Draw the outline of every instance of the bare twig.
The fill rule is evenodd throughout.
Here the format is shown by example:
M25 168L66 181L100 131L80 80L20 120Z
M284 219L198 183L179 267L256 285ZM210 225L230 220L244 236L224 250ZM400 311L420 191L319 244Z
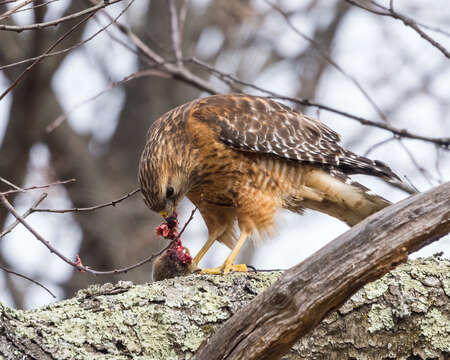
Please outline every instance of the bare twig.
M194 58L183 60L183 63L190 62L204 68L221 80L230 85L236 83L254 89L272 97L293 102L301 105L314 107L338 114L357 121L364 125L376 127L390 132L401 137L409 138L434 143L446 149L450 146L450 138L434 138L412 133L404 129L398 129L388 124L372 121L356 115L305 99L300 99L281 95L241 80L229 74L225 74L217 69ZM122 33L128 36L134 45L151 61L161 66L161 70L175 78L210 94L215 94L220 91L201 78L195 75L185 67L181 68L166 60L155 52L149 47L135 34L125 25L116 22L116 25ZM109 14L103 12L101 13L111 19Z
M405 26L409 27L419 34L420 36L428 42L434 47L438 49L443 55L450 59L450 52L441 44L432 38L421 29L419 24L413 19L407 16L401 14L397 12L393 9L392 5L388 8L379 4L374 1L370 1L370 3L383 10L381 11L375 10L371 8L362 5L356 1L352 0L345 0L350 4L380 16L387 16L399 20L403 22Z
M181 37L179 22L175 0L169 0L169 12L170 18L171 34L172 44L178 66L181 67L183 66L182 60Z
M20 188L13 184L9 183L11 185L16 188L14 189L16 190L10 190L0 193L0 195L8 195L12 193L23 192L28 192L26 191L41 189L46 188L57 185L61 185L69 183L74 182L77 180L75 179L70 179L68 180L58 181L51 183L43 185L37 186L33 186L26 188ZM4 179L0 177L1 180L5 180Z
M0 21L9 17L18 10L22 8L24 6L34 1L35 0L24 0L23 2L17 5L4 13L5 14L0 15Z
M1 181L10 186L14 188L16 190L11 190L9 191L16 192L25 192L25 190L16 185L4 178L0 176L0 181Z
M114 207L119 203L134 195L139 192L140 192L140 188L138 188L117 199L109 202L107 203L101 204L94 206L81 208L59 209L46 209L33 207L32 210L34 212L39 212L62 213L77 212L90 211L94 211L105 207L112 206Z
M444 178L441 171L440 164L440 159L441 155L440 152L440 148L437 146L435 146L436 153L435 166L436 171L438 175L438 179L439 183L443 183L444 182Z
M17 272L4 267L0 265L0 269L6 272L17 276L27 280L42 288L47 292L54 298L56 298L56 296L45 286L41 283L27 276Z
M0 30L13 31L17 32L21 32L25 30L31 30L42 29L48 27L55 26L59 24L67 21L76 19L85 15L91 15L100 10L106 7L121 1L123 0L108 0L106 1L101 1L94 6L76 13L54 20L48 22L38 23L23 26L9 25L0 24Z
M197 208L194 208L191 213L190 216L179 233L178 236L159 252L155 253L133 265L119 269L117 269L110 271L97 271L89 268L89 267L82 265L79 259L75 262L70 263L71 265L76 267L78 270L96 275L111 275L123 273L127 273L129 271L152 261L157 257L164 253L172 244L173 242L178 240L194 217ZM6 272L23 278L41 287L49 293L53 298L57 298L49 289L42 284L22 274L16 272L0 265L0 268ZM25 227L26 222L22 221L31 211L31 209L25 214L22 217L16 213L14 213L14 209L8 202L4 196L1 196L1 199L4 204L15 217L17 215L17 221L22 223ZM32 232L39 241L50 244L36 232L31 231L31 227L26 226L28 230ZM55 249L49 248L52 253L54 253L60 257L63 256ZM42 194L45 195L40 201L41 201L45 198L46 194Z
M68 31L57 39L43 54L47 54L61 42L79 27L84 23L90 19L95 13L93 12L84 18L75 25ZM24 76L27 72L31 70L34 66L38 64L42 58L41 57L37 59L22 72L10 85L0 96L0 100L2 100L18 83Z
M402 139L398 139L399 144L403 149L406 153L410 159L413 165L415 166L419 173L421 173L423 177L428 183L431 187L435 184L430 180L435 180L433 176L423 167L421 166L407 146L400 140Z
M61 259L68 264L77 268L81 270L77 264L77 263L72 261L68 258L62 254L55 248L35 230L31 227L15 209L10 203L7 199L5 195L0 195L0 199L3 204L8 210L25 228L32 233L34 237L50 250L50 252L55 254Z
M33 209L34 208L38 206L47 196L47 193L43 193L36 201L22 216L23 220L24 219L34 212ZM0 234L0 238L4 237L6 235L10 232L20 223L19 220L15 219L17 220L10 225L1 233Z
M376 103L367 92L356 78L352 75L348 73L338 64L334 60L331 56L322 46L322 45L312 38L300 31L293 23L289 16L282 8L275 4L274 4L267 0L264 1L286 19L285 20L288 26L298 35L308 42L315 48L318 50L322 57L345 77L349 79L353 83L372 106L380 117L382 119L387 122L388 120L383 112Z
M72 261L60 252L54 247L25 221L23 217L17 212L4 195L0 195L0 199L3 204L14 217L34 235L34 237L50 250L50 252L54 254L68 264L80 271L90 273L96 275L110 275L128 272L130 270L138 267L153 260L169 248L172 243L171 242L163 249L157 253L155 253L135 264L124 268L111 270L112 271L100 271L94 270L87 266L83 265L80 258L78 256L76 261ZM192 212L190 217L177 237L173 241L178 240L188 225L192 220L196 210L196 207Z
M16 2L18 0L0 0L0 5L4 5L10 3Z
M272 98L289 101L300 105L313 107L335 113L340 115L357 121L364 125L375 127L388 131L400 137L409 138L434 143L444 148L448 148L450 145L450 138L434 138L412 133L404 129L396 128L388 124L372 121L345 111L333 108L329 106L314 102L307 99L301 99L293 97L285 96L244 81L230 74L226 74L203 62L195 58L191 58L189 61L207 70L212 74L226 83L233 82L256 90Z
M365 157L366 157L373 151L377 148L390 142L396 139L397 138L395 135L384 140L378 142L369 147L367 150L363 155Z
M158 252L151 255L135 264L120 269L116 269L111 271L97 271L90 269L87 271L95 275L113 275L122 273L126 273L131 270L141 266L154 260L163 253L171 246L173 242L177 241L181 236L189 224L192 220L197 209L195 207L192 211L190 216L184 225L182 229L175 239L171 240L168 245Z
M179 13L179 28L180 38L180 42L182 41L184 26L186 18L188 7L189 1L187 0L181 0L181 3Z
M20 9L17 10L13 13L15 14L32 10L34 10L41 7L46 6L52 3L60 1L61 0L47 0L49 1L42 2L38 4L32 6L26 7L28 8Z
M127 76L122 80L111 83L107 88L75 105L72 109L67 112L60 115L48 125L46 127L46 132L49 133L53 131L65 121L70 114L77 110L82 106L85 105L103 95L111 90L132 80L143 77L148 76L157 76L161 77L168 76L167 74L154 69L146 69L133 73ZM159 65L154 66L158 67Z
M102 32L106 30L111 25L121 17L131 5L135 1L133 0L114 18L111 18L111 21L100 29L84 40L79 42L74 45L62 50L53 52L45 53L41 55L35 57L29 58L13 63L8 64L0 67L0 70L2 70L16 66L45 58L63 54L81 46L90 41Z
M154 63L161 65L161 70L169 74L174 78L180 80L208 93L213 94L217 93L217 90L206 81L195 75L185 68L168 62L161 56L154 51L148 46L128 27L118 22L115 23L121 32L128 36L132 43L150 60ZM103 11L101 13L110 19L112 17L107 13Z

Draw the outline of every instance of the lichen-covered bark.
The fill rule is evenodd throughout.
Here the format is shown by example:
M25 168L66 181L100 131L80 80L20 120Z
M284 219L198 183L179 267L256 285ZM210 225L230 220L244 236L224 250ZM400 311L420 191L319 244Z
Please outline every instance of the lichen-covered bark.
M78 293L76 297L32 311L18 311L0 305L0 359L78 359L187 359L193 354L202 341L215 331L235 312L276 280L280 273L234 274L223 276L192 275L187 277L168 280L146 285L134 285L128 282L91 287ZM444 359L450 355L450 261L441 259L429 258L409 262L396 268L381 279L368 285L358 292L336 312L331 314L310 334L299 341L283 359Z

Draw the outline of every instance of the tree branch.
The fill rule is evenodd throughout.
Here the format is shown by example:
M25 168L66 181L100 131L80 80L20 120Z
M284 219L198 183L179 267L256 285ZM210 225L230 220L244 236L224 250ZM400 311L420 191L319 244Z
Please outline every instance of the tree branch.
M85 15L92 14L106 7L123 0L109 0L107 1L100 1L97 5L73 14L54 20L48 22L31 24L32 25L21 26L0 24L0 30L6 31L10 31L21 32L25 30L32 30L43 29L47 27L55 26L67 21L76 19Z
M50 209L38 208L35 206L31 209L33 213L34 212L42 212L59 213L78 212L89 211L93 211L106 207L112 206L114 207L119 203L134 195L139 192L140 192L140 188L137 188L132 191L115 200L105 203L89 207L78 208L62 209Z
M380 108L375 101L364 88L361 84L356 77L346 72L332 57L329 53L318 41L302 32L295 26L290 17L281 7L266 0L265 2L275 10L285 19L286 23L295 33L308 42L318 51L323 58L339 72L348 79L357 87L360 92L372 106L379 116L383 121L388 122L388 120L386 116Z
M399 264L406 261L408 253L415 251L446 234L450 231L450 181L427 192L410 197L369 217L327 245L304 261L284 273L279 280L247 306L237 313L203 345L193 358L197 360L204 359L277 359L287 352L294 342L309 332L328 314L335 310L359 289L369 282L378 278Z
M313 107L340 115L347 118L358 121L362 125L370 126L389 131L397 137L401 137L419 140L434 143L446 149L450 146L450 137L442 137L438 138L425 136L420 134L412 133L407 130L394 127L386 123L372 121L357 115L322 104L305 99L287 96L274 92L248 82L242 80L230 74L225 73L195 58L192 58L184 62L189 61L203 68L227 84L234 83L245 86L258 91L269 97L281 100L285 100L300 105Z
M44 53L44 55L49 53L53 49L67 37L92 17L96 13L92 13L81 20L76 24L68 31L63 35L58 38ZM8 87L4 92L0 94L0 100L2 100L18 83L25 75L29 71L36 65L37 65L43 57L38 57L35 61L24 70L22 72Z
M177 62L178 67L183 67L182 59L181 36L179 19L177 14L177 10L175 0L169 0L169 6L168 4L169 9L170 21L171 32L171 36L173 48Z
M41 283L25 275L12 270L7 268L0 265L0 269L6 272L7 273L20 277L26 280L31 282L45 290L48 293L54 298L56 299L56 297L53 292Z
M24 219L34 212L33 208L37 207L42 201L46 199L47 195L47 193L43 193L33 204L21 217ZM10 232L19 224L20 224L20 221L16 219L17 220L10 225L5 229L5 230L0 233L0 238L1 238L6 235Z
M434 47L438 49L444 56L450 59L450 52L441 44L429 36L421 29L419 25L415 20L411 18L401 14L395 11L392 6L388 8L377 3L373 1L369 1L378 8L382 9L384 11L379 11L363 6L356 1L352 0L345 0L350 4L380 16L388 16L401 21L405 24L404 25L411 28Z
M68 264L72 266L81 272L86 272L95 275L113 275L122 273L126 273L131 270L139 267L154 260L168 249L171 243L156 253L154 253L137 263L120 269L116 269L108 271L101 271L95 270L87 266L83 265L79 256L78 255L76 261L72 261L58 250L47 240L25 221L23 217L19 214L7 199L5 195L0 194L0 201L15 218L40 242L49 249L50 252L55 255ZM136 189L121 198L112 202L87 209L78 210L78 211L87 210L95 210L102 207L109 206L113 206L117 203L124 200L140 191L140 189ZM190 222L192 221L197 208L194 208L189 218L184 225L180 232L172 241L178 240L181 236ZM35 212L39 210L31 207L30 211ZM53 210L52 210L46 212L58 212Z
M46 188L57 185L62 185L76 181L76 179L71 179L60 181L58 181L51 183L43 185L32 186L27 188L21 188L14 184L1 177L0 176L0 181L2 181L15 188L13 189L15 190L8 190L4 192L0 192L0 195L8 195L14 193L20 192L23 193L32 190L36 190Z

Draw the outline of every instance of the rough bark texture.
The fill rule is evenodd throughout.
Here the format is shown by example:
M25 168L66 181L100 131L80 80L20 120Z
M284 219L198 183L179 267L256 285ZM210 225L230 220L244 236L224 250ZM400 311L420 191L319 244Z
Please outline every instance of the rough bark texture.
M11 359L183 359L189 359L205 338L212 334L232 315L274 282L281 274L276 272L250 274L232 274L224 277L220 276L193 275L145 285L134 285L128 281L91 287L78 293L76 297L32 311L18 311L0 305L0 358ZM438 258L429 258L411 261L398 267L379 280L369 284L359 291L337 311L327 316L315 330L296 343L284 359L446 359L450 354L450 261Z

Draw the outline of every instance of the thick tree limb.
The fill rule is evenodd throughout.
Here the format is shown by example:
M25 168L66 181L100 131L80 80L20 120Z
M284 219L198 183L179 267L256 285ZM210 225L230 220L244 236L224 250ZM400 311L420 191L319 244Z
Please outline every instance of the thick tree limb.
M151 359L173 360L190 358L202 341L216 331L220 331L219 326L259 294L276 281L280 272L267 273L231 274L225 277L219 276L193 275L150 284L133 286L128 282L93 286L78 293L76 297L32 311L13 310L0 304L0 359ZM360 290L336 312L325 318L314 331L298 341L282 359L286 360L313 359L317 360L340 359L443 359L450 350L450 330L449 326L450 308L450 261L441 259L430 258L416 260L400 266L382 278Z
M299 339L310 331L328 314L339 307L359 289L369 282L378 278L399 264L406 261L408 253L415 251L444 235L450 232L450 181L429 191L406 199L371 216L352 228L301 263L285 272L278 281L229 320L201 349L193 358L197 359L279 359Z

